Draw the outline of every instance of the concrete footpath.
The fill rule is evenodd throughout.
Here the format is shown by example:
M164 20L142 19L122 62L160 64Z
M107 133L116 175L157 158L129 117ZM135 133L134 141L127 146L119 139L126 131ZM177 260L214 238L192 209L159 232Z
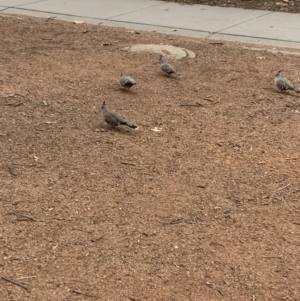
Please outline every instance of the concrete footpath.
M101 23L105 25L152 31L213 39L220 39L278 46L300 48L300 14L295 14L233 8L215 7L203 5L182 5L174 3L152 0L0 0L0 14L18 14L42 17L52 16L64 20L81 20L91 23L97 24Z

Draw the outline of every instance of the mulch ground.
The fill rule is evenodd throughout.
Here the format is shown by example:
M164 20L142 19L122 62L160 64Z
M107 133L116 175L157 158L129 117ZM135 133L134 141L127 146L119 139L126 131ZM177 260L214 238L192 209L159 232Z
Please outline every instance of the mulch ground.
M283 12L300 13L300 0L164 0L164 1L181 3L184 4L198 4L215 6L228 7L234 7L248 9L265 10Z
M243 49L240 44L202 40L148 32L135 33L130 30L44 19L0 15L0 152L0 300L28 301L39 300L179 300L300 300L299 236L300 226L299 152L300 146L300 96L292 93L281 94L273 87L274 75L280 68L298 87L300 57ZM165 56L183 76L178 78L163 76L158 65L158 54L129 52L122 49L136 43L161 43L184 47L197 53L195 59L174 60ZM138 131L123 127L112 131L103 122L99 110L104 99L110 108L117 110L139 126ZM139 83L128 92L122 91L117 84L121 71L132 76ZM152 131L155 127L162 128L161 132Z

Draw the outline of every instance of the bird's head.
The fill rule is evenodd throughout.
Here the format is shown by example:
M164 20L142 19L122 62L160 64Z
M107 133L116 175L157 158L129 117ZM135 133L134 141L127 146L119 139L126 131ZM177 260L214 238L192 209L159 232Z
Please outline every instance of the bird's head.
M283 70L279 70L276 74L275 76L277 77L281 75L281 71Z
M101 109L104 109L106 105L105 102L105 100L102 105Z

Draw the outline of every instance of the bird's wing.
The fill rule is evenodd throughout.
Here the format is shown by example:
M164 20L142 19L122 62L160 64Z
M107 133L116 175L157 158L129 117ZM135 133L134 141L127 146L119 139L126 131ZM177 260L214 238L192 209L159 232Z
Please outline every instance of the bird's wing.
M161 68L164 72L169 73L177 73L175 69L169 64L167 63L165 63L161 65Z
M128 76L127 79L127 81L132 83L132 84L136 83L134 79Z
M289 89L295 89L294 85L286 78L285 77L285 82Z
M286 79L284 78L279 78L276 80L276 84L280 90L286 90L290 89L290 88Z
M105 107L102 111L103 116L105 121L110 124L119 124L119 122L115 115L115 112Z
M120 80L120 82L121 86L125 86L128 82L128 79L126 77L122 77Z
M121 115L115 111L111 110L110 112L113 119L117 121L115 122L126 124L127 122L127 120Z

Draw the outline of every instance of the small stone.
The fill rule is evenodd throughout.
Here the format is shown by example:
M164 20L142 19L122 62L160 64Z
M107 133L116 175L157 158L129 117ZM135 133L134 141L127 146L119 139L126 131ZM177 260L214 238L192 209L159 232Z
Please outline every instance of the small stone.
M19 173L16 168L12 165L10 165L12 164L8 165L8 169L11 174L11 175L16 176L19 174Z

